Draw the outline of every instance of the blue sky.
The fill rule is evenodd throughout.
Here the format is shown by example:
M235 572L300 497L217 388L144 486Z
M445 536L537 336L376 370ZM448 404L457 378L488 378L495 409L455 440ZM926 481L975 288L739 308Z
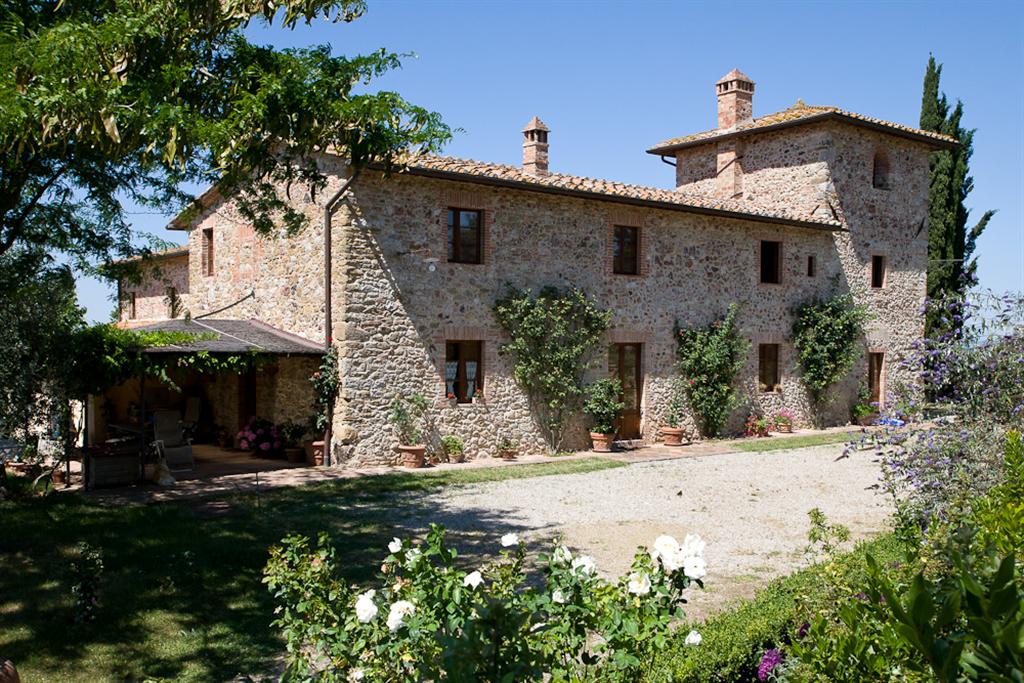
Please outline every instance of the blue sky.
M352 55L380 48L413 53L402 69L376 81L376 87L398 91L411 101L441 113L450 126L462 129L444 151L451 155L495 162L520 163L522 126L536 114L551 127L551 168L556 171L671 188L674 171L643 150L663 139L715 127L714 81L738 66L755 81L754 116L787 108L799 98L810 104L826 104L909 125L918 125L923 74L929 51L943 64L942 90L966 103L965 126L977 128L972 170L976 186L968 201L975 217L988 208L999 209L978 246L981 285L999 290L1024 290L1024 3L970 2L706 2L409 2L369 0L369 13L352 24L319 23L290 32L262 25L248 31L254 40L282 47L329 43L336 54ZM81 280L78 292L91 320L108 320L112 309L111 289L95 281ZM185 234L163 231L164 217L138 214L137 227L178 243Z

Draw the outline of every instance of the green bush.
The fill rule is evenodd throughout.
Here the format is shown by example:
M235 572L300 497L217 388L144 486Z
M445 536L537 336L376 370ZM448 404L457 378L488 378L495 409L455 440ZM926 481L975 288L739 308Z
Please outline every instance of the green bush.
M583 393L583 376L595 359L595 352L603 334L609 327L611 314L580 290L574 288L563 290L553 287L545 287L534 297L530 290L510 289L507 294L496 302L493 311L497 321L511 339L500 347L500 352L514 359L513 375L516 381L528 394L539 419L546 429L550 452L560 451L567 414L578 409Z
M801 626L819 612L828 609L833 599L829 586L829 575L838 575L851 584L862 583L866 577L865 557L869 553L880 560L892 561L899 557L900 544L894 535L886 534L873 540L861 543L851 552L837 557L827 565L816 565L773 581L752 599L743 601L727 611L711 616L702 624L692 626L700 631L703 640L697 647L685 645L683 639L689 628L678 628L673 642L655 668L659 673L651 680L679 683L711 683L755 680L759 661L765 650L790 641L795 638Z
M676 335L679 366L688 403L695 415L702 435L707 436L717 436L735 404L736 396L734 381L737 374L742 367L749 344L741 335L737 323L738 307L732 303L724 317L703 328L676 328Z
M356 594L339 576L337 559L326 533L314 545L307 537L291 536L272 549L263 578L278 603L274 625L283 631L287 647L285 680L327 683L362 680L392 683L420 681L576 681L597 678L633 682L652 669L655 657L668 643L673 622L683 617L684 592L704 575L703 540L689 535L682 544L665 535L655 540L653 552L638 548L628 574L610 582L598 576L593 558L573 555L567 547L558 545L551 554L538 556L541 582L528 581L524 546L514 532L502 536L500 558L468 573L455 565L456 552L444 543L444 528L432 524L425 544L408 545L396 537L388 546L377 588Z
M587 389L584 410L593 420L591 431L601 434L614 434L616 430L615 424L625 404L620 400L622 390L620 381L616 379L600 379L591 384Z
M793 343L797 353L797 360L802 372L801 380L816 402L821 400L828 388L848 374L860 353L860 339L867 316L867 306L854 303L853 296L848 293L806 303L797 308L793 328Z

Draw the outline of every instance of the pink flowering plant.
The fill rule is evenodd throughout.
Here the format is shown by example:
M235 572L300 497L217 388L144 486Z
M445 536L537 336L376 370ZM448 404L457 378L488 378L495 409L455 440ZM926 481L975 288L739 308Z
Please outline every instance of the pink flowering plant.
M781 428L785 428L792 429L795 418L794 414L790 411L786 409L782 409L772 414L770 429L777 431Z
M259 455L268 455L280 451L284 444L278 427L268 420L254 416L249 421L238 433L236 437L240 449L253 452Z
M307 537L291 536L272 549L264 578L278 604L274 625L282 630L287 644L287 680L309 681L536 680L583 680L594 676L633 680L653 672L655 655L667 645L674 623L683 618L684 593L694 582L702 588L706 567L703 557L704 542L690 535L681 543L668 536L658 537L652 552L640 547L627 574L614 581L600 577L594 559L559 545L538 557L539 578L528 579L524 545L514 532L501 536L496 559L470 571L456 565L457 552L445 544L443 527L432 525L424 543L408 543L396 537L389 543L376 587L362 590L346 585L337 572L337 559L326 534L321 534L315 545Z

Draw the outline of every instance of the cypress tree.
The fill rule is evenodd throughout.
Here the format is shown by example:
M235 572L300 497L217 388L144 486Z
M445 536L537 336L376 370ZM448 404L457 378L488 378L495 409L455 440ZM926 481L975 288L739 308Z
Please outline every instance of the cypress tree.
M932 153L930 161L928 267L927 274L927 294L930 300L962 292L969 282L973 282L977 265L973 256L977 240L996 211L986 211L978 222L968 230L967 225L969 212L965 205L966 196L973 190L973 179L969 173L969 162L973 152L973 137L975 130L962 129L963 104L958 100L951 112L947 97L939 90L942 66L930 54L924 79L920 124L922 129L946 134L955 137L960 142L955 148ZM938 318L930 315L926 323L929 336L935 331Z

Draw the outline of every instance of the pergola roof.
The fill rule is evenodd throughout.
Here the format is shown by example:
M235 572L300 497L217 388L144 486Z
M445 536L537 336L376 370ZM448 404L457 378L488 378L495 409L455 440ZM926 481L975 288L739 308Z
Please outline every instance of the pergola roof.
M304 338L278 329L258 320L212 319L191 320L171 319L132 328L137 331L183 332L198 335L217 335L208 339L202 338L188 344L172 345L146 348L143 352L156 354L201 352L234 354L250 352L289 355L317 355L325 353L323 346Z

